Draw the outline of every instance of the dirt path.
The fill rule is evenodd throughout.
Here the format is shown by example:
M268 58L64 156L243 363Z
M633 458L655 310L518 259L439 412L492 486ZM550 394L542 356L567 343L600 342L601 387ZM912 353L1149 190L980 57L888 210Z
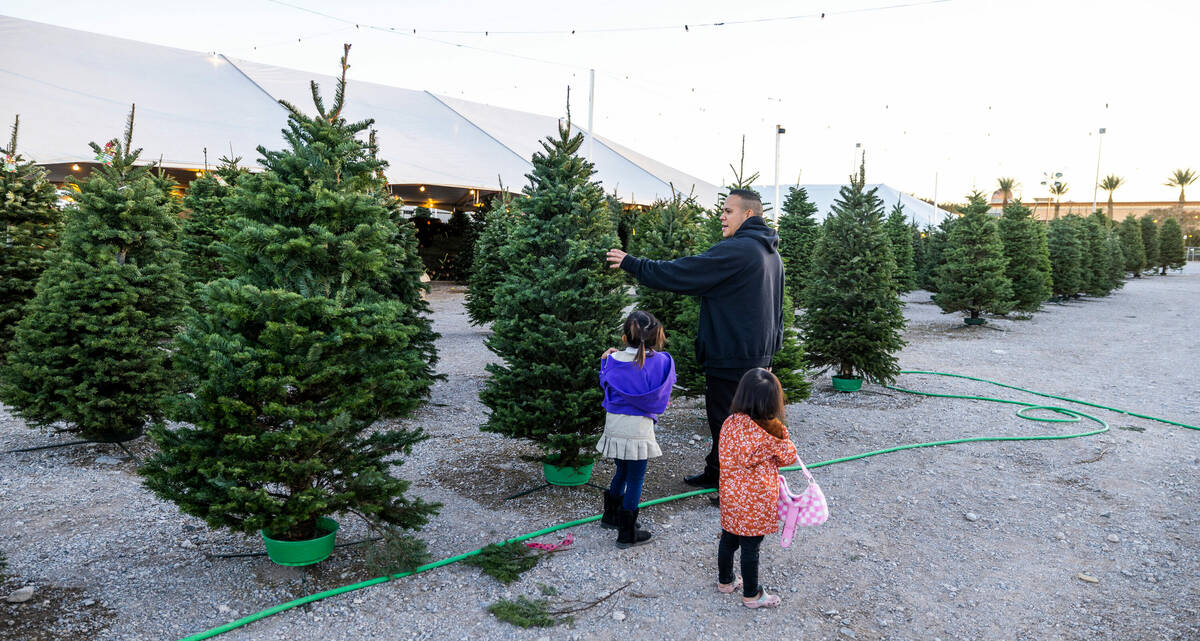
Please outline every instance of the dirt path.
M611 534L593 525L575 528L575 549L550 558L508 587L461 564L330 599L229 632L221 639L583 639L674 638L903 639L1178 639L1200 639L1200 492L1200 433L1098 410L1113 428L1107 435L1067 441L984 443L907 451L816 470L833 512L827 525L803 531L787 551L771 536L763 545L762 582L785 598L779 612L752 612L713 590L718 512L703 496L644 510L656 538L652 544L618 553ZM205 552L258 551L261 544L249 537L213 532L141 489L130 461L108 448L86 447L13 455L0 458L0 547L9 561L0 597L26 584L37 588L26 604L0 603L0 639L174 639L299 596L370 577L353 547L308 570L278 568L263 558L207 559ZM1200 302L1200 265L1183 274L1137 279L1111 297L1051 306L1028 321L993 319L989 328L965 328L957 316L941 315L923 291L909 296L903 368L962 373L1200 424ZM449 378L435 387L431 403L405 422L424 427L431 435L399 470L421 496L446 504L424 534L436 559L599 510L593 490L555 488L505 503L502 497L541 482L537 467L518 458L529 448L477 430L486 413L475 397L486 376L485 331L468 325L462 311L462 288L438 284L431 299L441 340L439 369ZM1027 422L1014 416L1011 407L982 402L914 397L868 385L868 394L837 395L820 376L812 399L789 406L789 424L803 458L814 462L897 444L967 436L1077 431L1077 426ZM659 425L664 456L650 464L646 498L684 491L678 477L696 467L707 447L701 404L678 401ZM634 584L565 628L521 630L493 619L484 608L499 597L540 596L543 584L569 599L594 600L632 580ZM904 387L1025 399L1021 394L969 382L906 375ZM24 447L49 441L0 408L0 449ZM340 541L359 539L363 527L346 517ZM594 477L603 484L612 468L601 463Z

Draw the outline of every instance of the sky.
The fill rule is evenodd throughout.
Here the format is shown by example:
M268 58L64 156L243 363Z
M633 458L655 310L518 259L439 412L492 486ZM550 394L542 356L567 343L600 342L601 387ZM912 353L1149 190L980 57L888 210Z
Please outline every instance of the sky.
M1021 0L660 1L567 2L562 0L395 2L288 0L247 0L86 2L30 0L0 0L0 14L184 49L203 51L332 75L337 72L342 42L352 43L350 77L550 115L565 115L569 86L573 120L586 127L589 69L595 69L595 132L713 183L728 184L745 140L746 173L761 172L760 185L775 182L775 125L780 124L780 183L843 183L856 164L856 144L865 152L867 180L942 202L962 201L974 188L991 194L1000 175L1018 179L1018 197L1045 198L1044 175L1061 172L1069 188L1065 200L1091 201L1097 171L1126 178L1116 200L1177 200L1178 190L1163 185L1175 168L1200 168L1200 125L1194 30L1200 22L1200 3Z

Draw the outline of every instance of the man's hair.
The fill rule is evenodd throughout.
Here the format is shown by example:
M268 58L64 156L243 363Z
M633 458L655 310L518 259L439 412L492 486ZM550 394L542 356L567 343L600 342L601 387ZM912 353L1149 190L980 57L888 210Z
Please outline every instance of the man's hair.
M752 212L756 216L763 216L763 210L761 198L757 192L749 189L733 189L729 191L728 196L738 196Z

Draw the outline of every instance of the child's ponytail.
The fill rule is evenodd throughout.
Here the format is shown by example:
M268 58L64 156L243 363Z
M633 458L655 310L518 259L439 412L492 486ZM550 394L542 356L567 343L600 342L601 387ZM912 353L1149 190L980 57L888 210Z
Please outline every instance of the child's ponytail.
M662 326L656 318L648 312L636 309L626 320L623 327L623 333L626 343L630 347L637 347L637 352L634 361L639 368L643 367L648 351L660 349L665 342L665 336Z

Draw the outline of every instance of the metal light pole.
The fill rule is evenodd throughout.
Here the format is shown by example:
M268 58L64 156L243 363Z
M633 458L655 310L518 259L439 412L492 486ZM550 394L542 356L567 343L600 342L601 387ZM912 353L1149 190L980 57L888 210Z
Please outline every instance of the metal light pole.
M588 115L588 155L587 157L589 164L592 160L592 156L594 136L593 124L594 108L594 99L595 73L594 69L589 69L589 92Z
M1098 139L1097 163L1093 195L1093 202L1092 211L1096 211L1097 201L1097 196L1101 159L1101 155L1103 135L1106 133L1106 128L1099 128Z
M781 135L787 132L784 127L776 124L775 167L775 199L773 205L773 213L772 218L777 224L779 219L780 203L780 186L779 181L780 159L780 149Z
M852 157L851 175L853 176L857 170L858 162L858 150L862 148L862 143L856 143L854 153Z

